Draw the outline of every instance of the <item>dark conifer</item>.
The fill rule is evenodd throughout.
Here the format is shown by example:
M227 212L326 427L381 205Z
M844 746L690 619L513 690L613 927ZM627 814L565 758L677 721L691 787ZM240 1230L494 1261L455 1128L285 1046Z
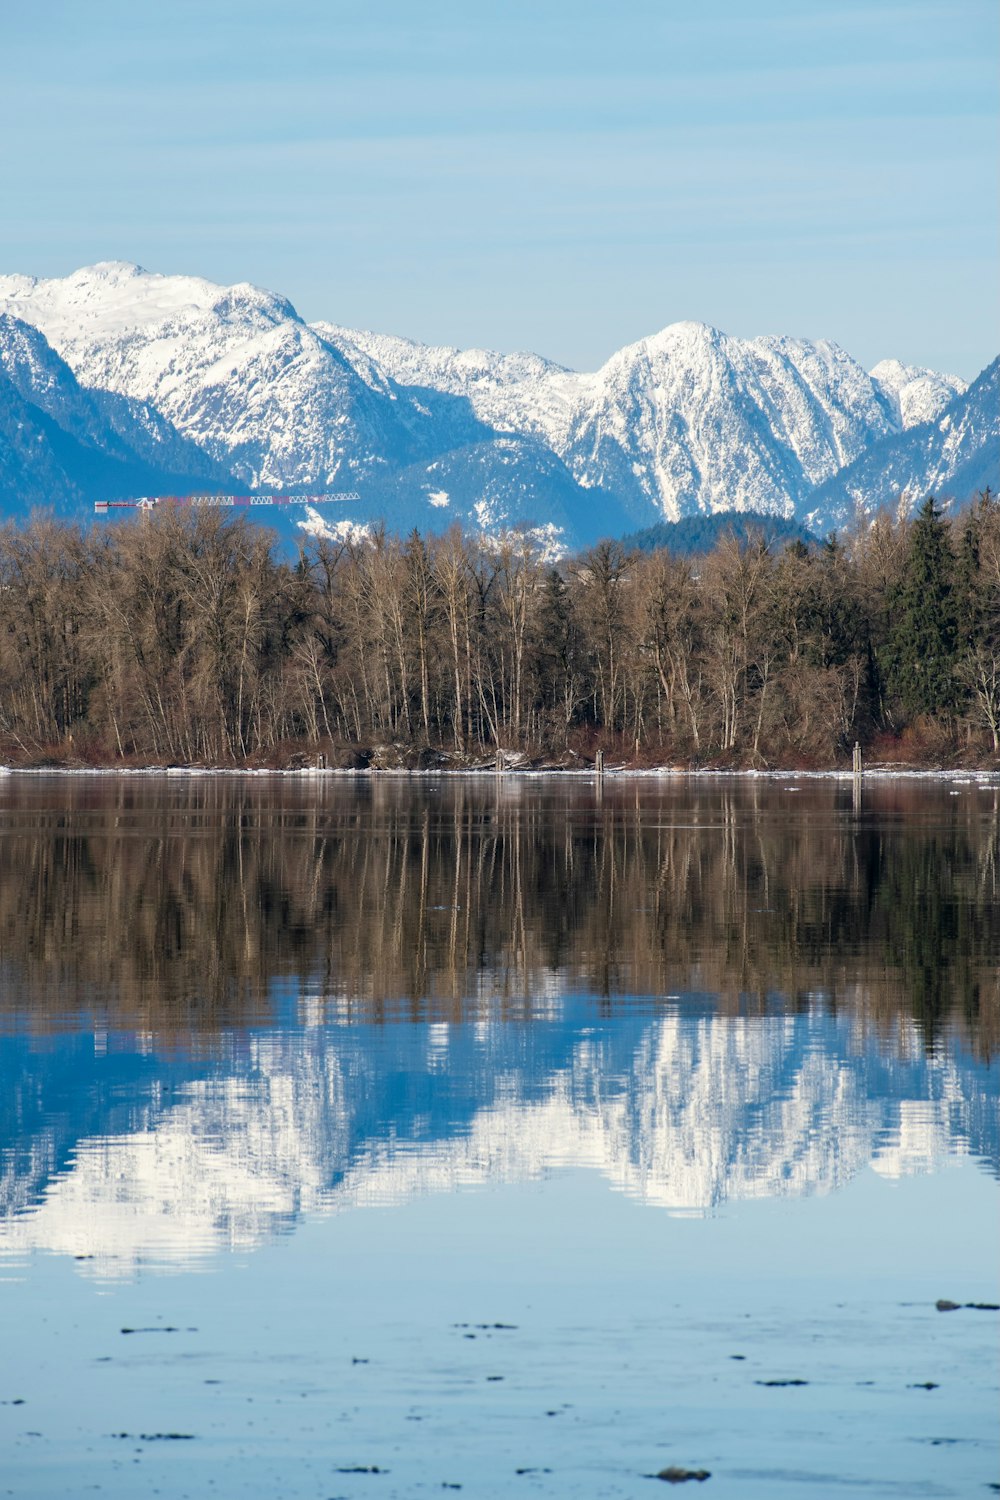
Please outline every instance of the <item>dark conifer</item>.
M957 693L955 673L957 625L955 611L955 561L950 542L950 525L933 497L927 497L911 526L902 579L892 600L888 659L890 683L908 715L949 715L955 710Z

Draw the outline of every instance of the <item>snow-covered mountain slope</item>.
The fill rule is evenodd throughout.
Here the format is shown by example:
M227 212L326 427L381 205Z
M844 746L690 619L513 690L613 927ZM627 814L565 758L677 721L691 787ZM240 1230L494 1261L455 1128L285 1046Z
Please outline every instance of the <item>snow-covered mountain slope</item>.
M530 352L506 354L485 350L427 346L400 337L347 329L324 321L311 326L344 354L369 383L383 383L388 379L401 386L466 398L477 417L497 431L538 437L561 456L569 447L570 428L596 377L579 375Z
M519 527L534 532L545 556L553 560L575 547L591 544L603 536L625 534L634 523L614 495L578 485L560 459L538 440L514 435L502 435L447 451L430 461L410 465L362 486L358 500L337 508L336 512L313 510L307 529L321 533L357 535L359 527L368 528L380 522L399 535L416 528L423 534L443 532L458 522L467 531L494 535Z
M0 366L22 397L45 412L61 429L83 443L129 463L138 458L162 470L209 480L227 477L195 443L181 437L177 430L147 402L101 390L86 390L36 327L0 312Z
M247 487L355 488L362 498L337 518L355 525L381 518L396 529L441 529L456 520L474 529L526 523L554 527L568 545L581 545L627 524L613 498L583 491L548 447L539 442L502 436L475 414L467 396L442 389L402 387L354 349L354 367L337 346L303 324L287 300L247 285L225 289L197 278L156 276L124 263L106 263L53 282L20 277L0 278L0 305L15 310L42 331L92 392L149 404Z
M109 393L85 390L36 328L0 312L0 509L22 516L36 506L87 519L92 499L199 486L224 478L203 451L181 437L163 417L143 403Z
M967 383L959 377L940 373L921 367L904 365L898 360L891 359L880 362L870 373L872 379L891 404L901 431L935 419L955 397L967 390Z
M149 406L248 487L356 488L362 496L353 524L381 512L401 529L426 525L429 513L450 509L448 518L497 526L517 521L560 526L569 545L695 513L732 510L803 516L810 493L875 444L939 409L962 382L887 360L870 376L836 344L782 338L736 339L700 323L677 323L618 352L595 374L575 374L531 353L507 354L428 347L394 336L352 331L331 323L304 324L287 299L244 283L226 289L196 277L154 275L128 264L109 261L55 280L0 276L0 307L40 329L85 387Z
M806 494L880 438L938 412L964 384L957 378L887 362L870 376L836 344L781 338L735 339L701 323L677 323L617 353L595 374L578 375L528 353L511 355L421 346L408 340L321 324L314 326L352 362L363 377L466 395L478 417L495 427L543 438L584 486L603 486L637 513L646 504L660 519L725 508L794 515Z
M84 384L150 403L182 432L249 486L341 485L350 488L355 477L417 456L421 448L413 433L426 423L417 409L400 419L393 394L366 384L337 351L304 325L286 299L246 284L223 288L196 277L155 275L121 262L93 266L61 280L40 281L24 277L0 277L0 305L39 328Z
M901 500L914 504L929 495L962 503L987 487L1000 490L1000 359L994 361L964 392L956 396L936 419L879 442L843 471L818 488L806 502L808 523L823 531L849 523L858 507L870 513L884 506L896 507Z

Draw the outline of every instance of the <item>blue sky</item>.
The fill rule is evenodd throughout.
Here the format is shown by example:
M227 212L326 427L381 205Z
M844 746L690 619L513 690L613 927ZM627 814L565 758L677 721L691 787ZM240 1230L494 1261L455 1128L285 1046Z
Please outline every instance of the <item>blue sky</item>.
M533 349L578 368L593 368L616 348L679 318L698 318L737 334L776 332L834 338L867 364L889 355L973 376L999 349L996 66L1000 51L1000 10L993 0L837 0L748 0L455 3L450 0L152 0L9 0L0 35L0 270L53 276L98 259L132 259L152 269L258 282L288 295L303 315L461 345Z

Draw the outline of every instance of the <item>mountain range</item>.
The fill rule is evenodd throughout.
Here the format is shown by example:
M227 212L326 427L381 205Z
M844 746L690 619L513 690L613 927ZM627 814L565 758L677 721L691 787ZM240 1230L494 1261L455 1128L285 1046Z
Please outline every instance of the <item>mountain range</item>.
M575 373L536 355L439 348L323 322L308 325L285 298L245 283L226 288L193 276L163 276L122 262L105 262L56 280L0 275L0 507L17 516L39 505L82 515L96 497L215 489L357 492L359 499L338 506L333 529L385 520L393 530L441 530L455 521L480 530L532 524L553 547L573 547L691 515L730 511L777 515L823 531L847 522L855 511L933 492L960 501L1000 477L1000 432L996 362L967 389L962 379L886 359L869 373L834 343L778 337L737 339L701 323L679 322L617 352L594 374ZM305 524L330 527L329 511L312 511Z

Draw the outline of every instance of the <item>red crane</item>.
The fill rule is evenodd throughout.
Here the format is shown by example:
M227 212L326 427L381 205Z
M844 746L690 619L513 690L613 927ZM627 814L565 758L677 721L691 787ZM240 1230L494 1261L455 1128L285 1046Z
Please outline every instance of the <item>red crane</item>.
M162 504L186 506L237 507L243 506L250 507L280 505L315 505L356 500L360 497L355 491L345 491L308 495L294 495L274 494L254 496L205 493L186 496L167 495L115 500L100 500L95 502L95 511L99 514L107 514L111 509L128 508L149 511Z

